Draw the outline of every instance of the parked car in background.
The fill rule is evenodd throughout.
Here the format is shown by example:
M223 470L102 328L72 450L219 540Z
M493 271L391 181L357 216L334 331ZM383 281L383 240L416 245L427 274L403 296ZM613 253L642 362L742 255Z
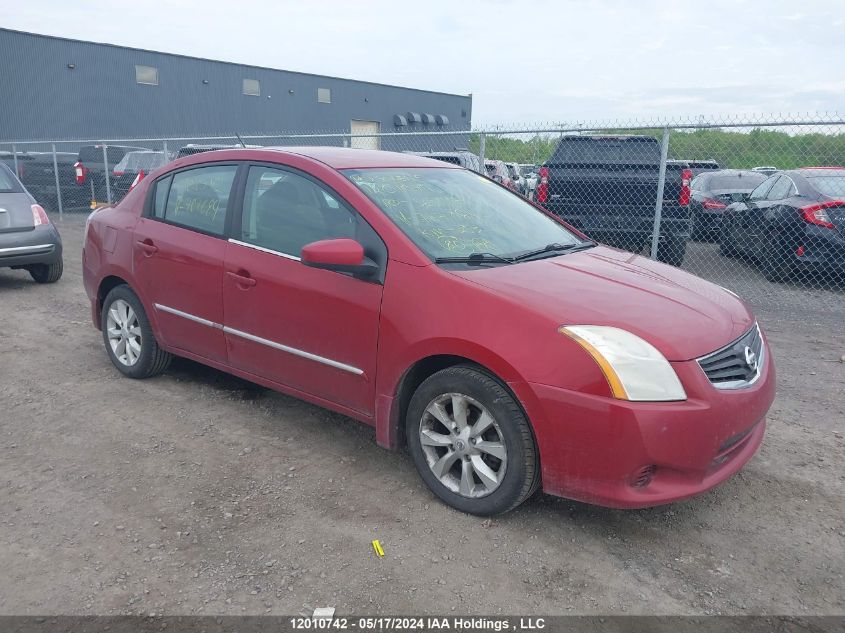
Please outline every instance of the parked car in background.
M536 165L532 164L520 164L519 167L524 184L524 195L529 199L533 201L537 185L539 181L539 177Z
M63 271L62 246L60 235L45 211L25 188L9 167L4 163L0 163L0 268L26 269L37 283L53 283L59 280Z
M649 136L573 135L561 137L552 155L539 170L540 180L535 201L595 239L637 253L652 242L661 157L659 140ZM691 220L689 207L691 171L685 163L673 160L666 165L657 260L679 266L683 263L691 228Z
M771 281L787 281L803 273L812 272L845 275L845 168L830 168L816 167L784 171L771 176L752 191L743 202L733 203L724 210L719 240L721 252L728 256L745 256L756 262L767 279Z
M718 236L722 215L727 206L735 202L741 201L768 177L764 174L748 170L739 170L727 169L716 171L707 171L693 178L691 185L691 199L690 203L693 219L693 238L699 240L712 239Z
M1 152L0 161L4 162L14 171L17 163L17 176L29 193L33 195L44 208L53 211L58 211L58 198L56 186L56 177L52 152L29 152L13 154L9 152ZM67 210L86 208L89 203L88 196L76 185L74 166L78 154L71 152L56 152L56 164L63 208Z
M502 161L494 159L485 159L485 167L487 175L492 179L501 184L515 191L516 189L516 184L511 177L510 171L505 163Z
M514 162L505 163L508 170L509 175L514 185L514 190L523 195L525 195L525 183L523 177L522 177L520 168L518 164Z
M400 153L345 148L305 147L223 151L184 158L143 180L117 205L91 214L83 248L83 279L94 325L101 330L106 353L119 372L134 379L160 374L175 353L374 425L377 442L393 449L406 444L424 483L444 502L464 512L487 516L515 508L537 490L601 505L631 508L667 503L699 494L735 475L760 447L775 389L775 372L768 345L748 306L731 292L664 264L597 244L517 195L477 174L443 162Z
M113 167L120 162L128 152L137 151L148 151L146 148L114 145L88 145L80 147L74 169L79 194L90 195L90 207L94 208L99 204L107 203L111 183L110 179ZM112 202L116 201L116 197L112 194Z
M478 173L483 173L478 156L469 151L464 151L458 150L456 151L428 152L405 151L406 153L430 158L462 167Z
M114 167L112 171L112 184L113 200L118 201L124 197L137 178L141 178L167 163L171 159L162 151L148 151L128 151L121 160Z
M780 170L776 167L772 166L759 166L757 167L753 167L751 171L760 172L768 176L773 174Z

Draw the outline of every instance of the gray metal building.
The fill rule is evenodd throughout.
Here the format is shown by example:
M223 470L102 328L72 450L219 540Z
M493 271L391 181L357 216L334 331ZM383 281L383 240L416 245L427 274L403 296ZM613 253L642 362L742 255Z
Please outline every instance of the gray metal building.
M464 130L470 129L472 97L212 60L0 29L0 142L19 140L116 139L172 136L185 137L221 134L269 134L298 131L323 131L359 133ZM355 139L353 143L371 147L370 139Z

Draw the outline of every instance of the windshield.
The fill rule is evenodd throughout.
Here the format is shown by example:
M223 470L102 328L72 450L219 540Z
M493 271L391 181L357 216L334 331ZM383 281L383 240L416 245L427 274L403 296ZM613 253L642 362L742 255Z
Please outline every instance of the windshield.
M151 171L164 164L165 161L163 153L154 152L144 153L130 152L115 166L114 171L124 171L128 170L133 171L146 170Z
M444 257L466 257L474 253L488 253L508 257L556 243L564 246L581 244L583 240L515 194L508 191L476 173L465 170L443 168L386 168L378 169L345 170L345 175L369 197L417 246L433 259Z
M13 176L12 172L8 170L4 167L0 167L0 191L4 192L15 191L17 190L17 185Z
M713 175L707 183L707 188L711 190L726 190L731 189L745 191L751 191L758 185L766 180L766 176L757 172L751 173L746 171L746 173L726 175Z

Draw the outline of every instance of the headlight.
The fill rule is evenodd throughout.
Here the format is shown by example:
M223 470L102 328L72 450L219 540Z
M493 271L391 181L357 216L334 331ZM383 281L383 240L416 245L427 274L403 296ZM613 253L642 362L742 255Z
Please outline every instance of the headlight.
M607 326L577 325L579 326L561 326L558 331L574 340L591 355L603 372L615 398L632 401L669 401L686 400L687 396L674 370L664 356L653 346L641 338L623 329Z

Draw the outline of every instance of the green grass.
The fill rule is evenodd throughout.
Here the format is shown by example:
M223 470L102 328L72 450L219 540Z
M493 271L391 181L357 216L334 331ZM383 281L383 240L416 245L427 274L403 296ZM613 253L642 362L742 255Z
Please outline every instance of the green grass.
M675 159L714 159L724 168L750 168L755 166L772 165L784 169L815 165L845 165L845 134L830 134L812 133L791 135L784 132L761 129L754 129L749 132L726 131L719 129L704 129L690 132L674 131L670 133L669 156ZM552 153L557 141L557 136L539 135L526 139L492 136L487 134L485 157L512 162L542 164ZM660 138L663 133L659 130L615 130L611 132L649 135ZM470 138L470 151L479 152L479 137L474 133Z

